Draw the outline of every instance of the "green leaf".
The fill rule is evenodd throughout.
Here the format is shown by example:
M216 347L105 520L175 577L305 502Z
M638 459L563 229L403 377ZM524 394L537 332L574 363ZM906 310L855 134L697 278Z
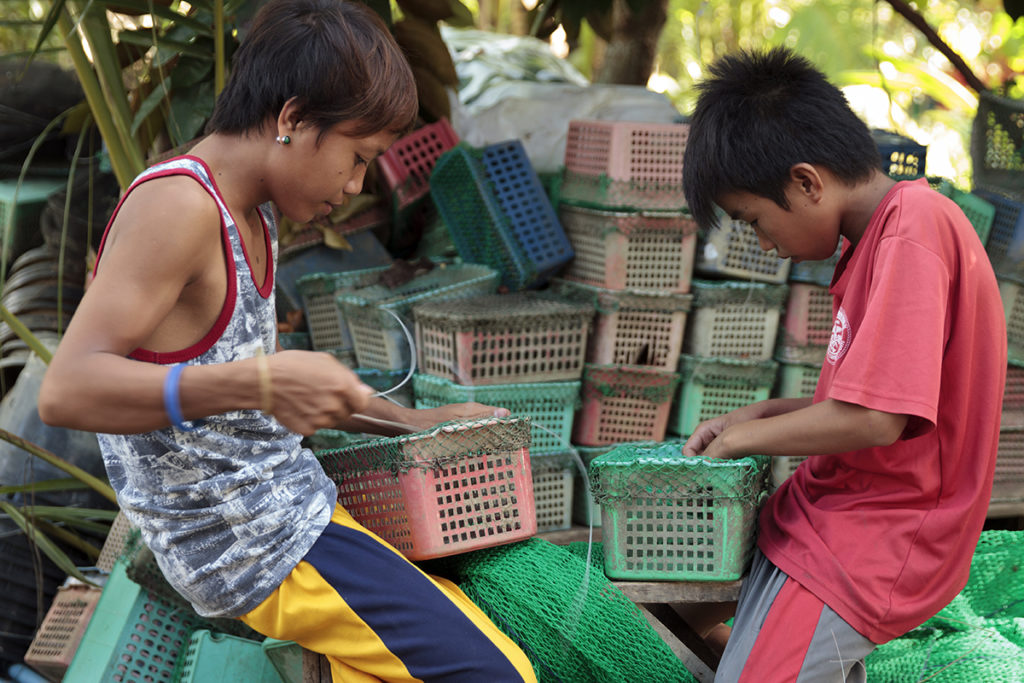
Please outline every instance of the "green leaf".
M65 4L66 0L53 0L49 10L44 18L36 44L32 51L30 58L26 62L26 68L31 61L31 57L40 51L45 40L53 29L56 24Z
M131 131L134 136L137 133L140 127L153 112L158 109L162 102L170 97L171 92L170 85L170 79L164 79L155 84L153 91L141 102L136 112L132 122Z
M4 512L29 538L39 549L65 573L91 585L96 585L90 580L77 568L64 551L59 548L54 542L42 533L24 517L17 508L7 501L0 500L0 511Z
M63 478L34 482L18 485L0 487L0 496L15 495L19 494L30 495L35 493L73 491L89 489L85 483L73 478Z
M201 131L206 121L212 113L214 105L214 86L212 82L206 81L187 91L180 93L171 99L168 129L171 134L173 146L178 146L193 140Z
M210 58L212 53L207 51L202 58L184 55L175 66L171 78L173 82L173 90L179 92L187 88L193 87L210 78L213 68L213 64Z

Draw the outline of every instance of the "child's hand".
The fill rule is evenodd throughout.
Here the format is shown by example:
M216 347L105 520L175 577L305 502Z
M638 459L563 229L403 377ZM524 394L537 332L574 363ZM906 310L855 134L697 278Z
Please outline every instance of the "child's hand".
M692 457L705 454L709 457L715 457L713 448L709 449L713 441L725 430L728 425L727 414L707 420L699 424L683 446L683 455Z
M360 381L357 375L328 353L293 350L285 350L267 357L271 370L272 399L270 412L281 424L300 434L309 435L322 428L332 428L351 414L365 409L374 390Z

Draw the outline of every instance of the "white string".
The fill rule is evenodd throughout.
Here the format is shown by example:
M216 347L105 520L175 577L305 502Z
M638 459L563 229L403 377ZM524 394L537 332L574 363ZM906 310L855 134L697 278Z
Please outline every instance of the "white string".
M383 310L392 316L399 324L404 334L409 346L410 352L410 367L405 377L396 385L384 391L374 393L371 397L382 397L398 405L402 405L400 402L388 396L390 394L396 391L409 382L416 370L417 352L415 342L413 336L401 318L390 309L384 308Z

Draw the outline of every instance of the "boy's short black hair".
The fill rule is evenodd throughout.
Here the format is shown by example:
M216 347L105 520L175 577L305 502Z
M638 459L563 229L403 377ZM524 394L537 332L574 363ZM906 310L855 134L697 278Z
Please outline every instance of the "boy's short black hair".
M705 227L716 224L714 202L723 192L742 191L769 198L785 209L789 208L784 192L792 165L803 162L822 166L850 185L867 179L881 164L877 148L867 125L856 116L841 91L830 83L810 62L782 47L760 52L742 52L721 58L710 67L710 76L697 86L700 94L690 122L690 130L684 157L683 181L688 207L698 224Z
M321 136L336 123L352 122L354 136L367 136L386 130L400 135L412 127L419 107L411 68L383 21L367 6L346 0L272 0L260 9L236 54L230 77L218 100L205 132L241 133L260 131L269 118L276 118L288 99L298 97L302 119L318 128Z

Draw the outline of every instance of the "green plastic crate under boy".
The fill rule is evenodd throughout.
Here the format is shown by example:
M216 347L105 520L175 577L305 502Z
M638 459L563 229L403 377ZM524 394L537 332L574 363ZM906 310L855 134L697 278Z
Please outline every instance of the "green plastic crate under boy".
M413 390L416 408L434 408L453 403L474 402L507 408L513 416L530 418L531 430L531 456L565 452L569 448L575 410L580 406L580 381L565 381L469 386L457 384L447 379L418 372L413 379Z
M700 422L726 413L754 402L768 398L775 383L779 363L772 360L752 361L724 358L707 358L683 354L680 358L679 371L682 377L668 427L669 432L680 435L690 435Z
M168 683L174 682L179 659L185 655L191 634L200 627L202 620L191 611L171 604L149 592L128 578L124 562L118 560L113 568L65 677L66 681L97 683Z
M282 679L258 642L218 633L205 629L199 629L192 633L177 683L225 683L231 681L250 683L283 683Z
M295 642L270 638L266 638L261 645L263 651L274 667L284 683L303 683L303 648Z
M758 511L768 492L770 459L760 456L731 460L721 460L682 456L680 443L665 443L656 445L622 444L591 462L591 481L594 498L602 504L602 535L606 573L609 578L630 580L725 581L739 579L748 567L754 546Z

